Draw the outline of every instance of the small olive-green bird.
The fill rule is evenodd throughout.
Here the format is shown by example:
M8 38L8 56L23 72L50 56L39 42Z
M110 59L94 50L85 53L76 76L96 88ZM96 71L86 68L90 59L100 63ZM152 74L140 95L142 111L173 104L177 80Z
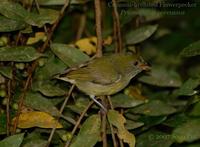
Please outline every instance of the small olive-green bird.
M143 70L145 70L149 69L149 67L140 56L136 55L114 54L109 56L104 56L100 58L97 58L88 63L86 66L73 70L70 71L64 74L59 75L58 79L69 82L76 85L79 89L88 95L102 108L106 111L106 110L102 104L95 99L95 96L100 96L111 95L116 93L123 89L129 84L130 80Z

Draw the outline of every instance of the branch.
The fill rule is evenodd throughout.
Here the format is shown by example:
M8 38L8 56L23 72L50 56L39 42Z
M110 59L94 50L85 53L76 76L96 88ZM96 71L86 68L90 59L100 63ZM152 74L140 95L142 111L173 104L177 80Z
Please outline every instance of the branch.
M6 104L6 121L7 119L6 124L6 131L8 137L10 133L10 103L11 95L12 81L9 79L7 82L7 89Z
M70 97L75 86L76 85L72 85L65 99L65 100L62 105L59 112L60 114L61 115L62 115L64 109L69 99L69 97ZM56 126L54 126L54 129L53 127L49 137L48 142L46 146L47 147L49 146L54 134L56 130ZM59 120L61 116L60 116L57 118L57 122Z
M73 129L71 133L72 137L71 136L70 140L67 141L65 145L65 147L69 147L70 144L76 131L78 128L84 116L88 110L92 105L92 104L95 102L91 101L84 110L81 114L77 122L76 123L76 124Z
M114 131L114 129L113 125L109 122L109 124L111 131L112 138L113 142L113 146L116 147L117 147L117 143ZM115 110L114 109L110 96L107 96L109 104L111 108L111 110Z
M85 14L86 8L87 7L82 8L84 9L84 13L82 14L81 14L80 18L80 22L78 23L80 23L76 36L76 40L79 40L82 36L83 33L85 29L86 23L86 18L87 18Z
M107 126L106 128L107 124L107 118L106 120L107 116L107 111L106 111L102 109L101 110L101 119L102 133L103 147L107 147L107 135L106 131L107 132L106 130ZM107 110L107 101L105 96L102 96L102 104Z
M119 15L117 9L117 4L116 0L112 0L113 7L114 17L114 29L116 26L117 37L118 47L118 51L119 53L122 52L122 42L121 33L120 22Z
M29 74L24 86L22 96L21 94L19 102L18 104L19 108L16 115L16 121L15 121L13 129L12 134L15 134L19 118L19 114L20 115L23 104L24 99L26 95L27 90L28 90L31 83L33 72L34 72L36 68L38 63L37 60L32 63L31 67L28 68L28 74ZM50 32L47 36L47 40L44 43L42 47L37 50L42 53L43 53L48 46L48 44L52 37L54 32L60 21L64 15L64 13L66 9L69 4L69 0L66 0L65 3L60 12L60 14L57 20L53 25Z
M54 32L58 25L61 19L63 18L64 14L65 11L69 4L70 0L65 0L64 6L62 8L60 12L60 14L58 18L52 27L49 34L47 35L47 39L43 45L39 50L40 52L44 52L45 50L48 46L48 44L52 37Z
M113 39L115 43L115 53L118 53L119 51L118 42L117 31L117 27L115 19L113 22ZM114 14L113 12L113 16L114 18Z
M102 55L102 32L101 27L102 29L101 22L101 5L100 0L94 0L95 9L95 13L96 27L97 43L97 50L96 55L97 57L101 57Z

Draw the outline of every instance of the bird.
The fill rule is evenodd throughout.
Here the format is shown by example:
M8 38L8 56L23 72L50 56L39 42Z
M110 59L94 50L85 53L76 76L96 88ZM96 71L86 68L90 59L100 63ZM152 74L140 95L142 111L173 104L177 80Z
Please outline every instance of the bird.
M87 64L82 67L73 69L72 70L68 70L68 72L61 74L56 77L57 79L65 81L75 85L79 90L90 96L91 99L104 110L107 111L107 109L94 97L112 95L120 91L126 87L129 83L131 79L144 70L149 70L150 68L146 62L144 61L142 57L136 54L124 54L120 53L122 54L117 54L107 55L97 58L94 59Z

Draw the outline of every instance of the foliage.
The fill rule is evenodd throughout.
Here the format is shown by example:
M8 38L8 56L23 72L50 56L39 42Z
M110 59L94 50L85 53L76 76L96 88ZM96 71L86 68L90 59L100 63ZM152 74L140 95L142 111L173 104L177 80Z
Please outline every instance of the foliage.
M173 1L168 2L161 0L144 1L144 4L137 1L118 1L117 5L122 34L123 52L140 54L151 66L151 70L143 72L132 79L126 88L111 96L109 100L102 100L110 109L106 114L96 105L91 103L89 97L76 88L71 91L71 84L55 79L58 74L65 73L66 69L75 69L83 66L92 60L97 50L96 46L98 42L96 35L94 2L90 0L73 0L69 1L61 0L5 0L0 3L0 125L0 147L34 147L32 146L43 147L50 143L50 146L63 146L67 143L74 147L85 146L101 146L106 141L102 134L106 135L108 146L123 144L133 147L187 147L200 146L200 61L200 25L198 0L188 3ZM113 3L109 1L101 1L102 5L103 43L103 55L115 54L116 49L116 30L113 26ZM51 142L47 142L52 130L56 129ZM62 104L68 100L61 113ZM63 14L62 12L63 5L67 5ZM106 123L106 128L102 128Z

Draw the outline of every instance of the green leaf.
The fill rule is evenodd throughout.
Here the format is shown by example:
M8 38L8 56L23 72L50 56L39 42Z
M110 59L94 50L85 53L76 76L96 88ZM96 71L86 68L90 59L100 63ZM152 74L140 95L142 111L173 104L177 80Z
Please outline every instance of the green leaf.
M72 104L65 106L70 109L74 112L80 114L81 114L90 102L88 98L84 97L82 98L80 98L76 99L75 104L72 105ZM87 114L86 115L87 117Z
M200 139L200 119L190 119L188 122L184 123L176 128L174 130L172 134L173 139L175 139L178 143L187 142L192 142L196 140Z
M136 146L139 147L170 147L172 145L173 141L171 135L163 132L151 130L147 132L142 133L144 134L139 135L139 137L137 139Z
M143 122L144 124L143 130L150 128L150 127L158 125L164 122L165 120L166 122L167 116L153 116L141 115L138 119L137 121Z
M57 21L58 16L59 12L55 10L51 9L40 9L40 14L34 13L26 14L29 16L25 18L24 17L24 21L29 24L33 26L36 26L41 27L48 23L48 24L52 24Z
M1 2L0 5L0 13L5 16L11 19L20 21L24 21L24 18L27 16L25 15L29 16L27 14L31 13L27 11L20 5L21 4L16 3L6 0L5 0Z
M48 142L48 141L40 139L36 139L32 140L27 143L22 146L24 147L43 147L47 146Z
M191 96L197 93L197 91L193 89L195 89L199 84L200 86L200 79L190 79L192 78L188 79L185 83L182 83L184 84L180 87L181 88L176 91L176 94L180 95Z
M57 11L49 9L41 9L41 10L40 14L36 13L33 13L29 12L18 3L16 3L9 1L4 1L0 3L0 13L5 16L11 19L18 21L22 21L27 23L28 24L35 26L41 27L45 24L47 23L52 24L56 21L59 13Z
M38 0L38 3L41 5L48 5L46 6L51 5L64 5L66 0ZM90 0L71 0L70 3L71 4L84 4L88 2Z
M22 134L18 134L16 135L10 136L1 141L0 142L0 147L20 147L20 146L22 142L24 137L24 133L20 133Z
M56 74L63 72L67 67L67 65L63 63L63 62L53 55L53 53L51 52L52 54L49 55L47 60L44 66L40 68L36 71L35 77L34 77L37 81L46 80L52 79L52 75L53 76Z
M43 139L41 131L33 131L29 133L27 133L27 134L23 141L23 147L44 147L45 145L45 141L47 144L47 140L43 140L42 137Z
M146 25L148 26L141 27L135 30L128 32L125 37L127 45L128 44L136 44L141 42L147 39L148 38L157 30L158 26L159 25Z
M98 142L100 138L101 124L101 120L99 115L93 115L89 117L83 124L80 130L80 131L75 139L75 140L71 145L71 147L92 147Z
M138 122L130 120L127 119L126 121L125 128L129 130L135 129L140 127L144 125L144 123L142 122Z
M111 100L115 108L117 107L124 108L128 108L137 106L145 102L143 101L145 100L140 100L129 96L121 93L119 94L115 94L117 95L112 96Z
M1 47L0 50L0 61L6 61L23 62L29 62L37 59L41 57L42 55L42 54L37 52L33 47L25 46L19 46L15 47Z
M7 17L0 16L0 27L1 25L0 30L0 32L10 32L20 30L25 28L26 26L26 25L23 21L19 21L6 18Z
M6 67L2 66L1 68L0 66L0 74L1 74L6 77L10 79L12 79L12 68L8 66Z
M195 144L190 144L186 146L188 147L199 147L200 145L200 143L193 143Z
M184 57L190 57L200 55L200 40L198 41L193 43L188 46L181 51L180 55Z
M179 114L174 115L168 119L164 122L164 125L174 128L177 127L186 122L191 119L185 114L183 113Z
M34 90L37 91L41 92L43 95L50 97L60 96L64 96L66 94L66 90L61 89L59 86L54 84L55 83L49 82L38 82L34 84L33 87Z
M150 116L154 116L167 115L171 114L177 111L176 110L174 107L173 107L159 100L153 100L151 101L150 101L147 103L132 109L129 110L132 112L138 114L142 114Z
M136 9L138 10L134 11L132 15L135 14L136 15L140 15L142 18L143 16L146 22L149 21L153 21L161 18L162 16L162 14L158 11L157 11L154 9L147 9L149 8L144 9L140 8L142 9Z
M55 54L67 65L70 67L76 65L80 64L89 60L89 56L88 56L79 50L68 45L55 43L53 44L51 44L51 48L54 53Z
M54 116L59 116L60 114L58 110L51 102L51 101L46 98L40 94L38 93L29 92L26 96L25 101L25 105L34 109L46 112Z
M197 102L192 109L189 114L192 116L198 116L196 117L200 116L200 102Z
M135 147L135 136L126 129L124 125L126 123L126 119L123 116L123 115L118 112L114 110L109 110L108 114L107 114L109 122L114 126L117 128L118 133L117 133L120 139L121 139L125 142L129 144L130 147Z
M4 113L0 115L0 135L5 134L6 134L6 120L7 122L6 117L6 113Z
M128 23L135 17L139 16L143 18L144 18L144 20L145 22L152 21L159 19L162 17L161 13L160 13L157 11L153 9L147 9L149 8L145 9L142 8L134 10L130 9L126 10L121 10L120 15L121 24L122 26L127 23Z
M150 71L149 75L144 75L139 78L139 81L149 84L161 87L180 87L182 83L181 80L180 76L173 70L169 70L163 67L159 66L153 66L151 69L151 73Z
M188 72L189 77L196 77L194 78L198 77L200 80L200 63L199 65L197 61L196 64L191 65L193 66L189 66L191 67L187 69L187 74ZM195 61L194 60L194 62L195 62Z

